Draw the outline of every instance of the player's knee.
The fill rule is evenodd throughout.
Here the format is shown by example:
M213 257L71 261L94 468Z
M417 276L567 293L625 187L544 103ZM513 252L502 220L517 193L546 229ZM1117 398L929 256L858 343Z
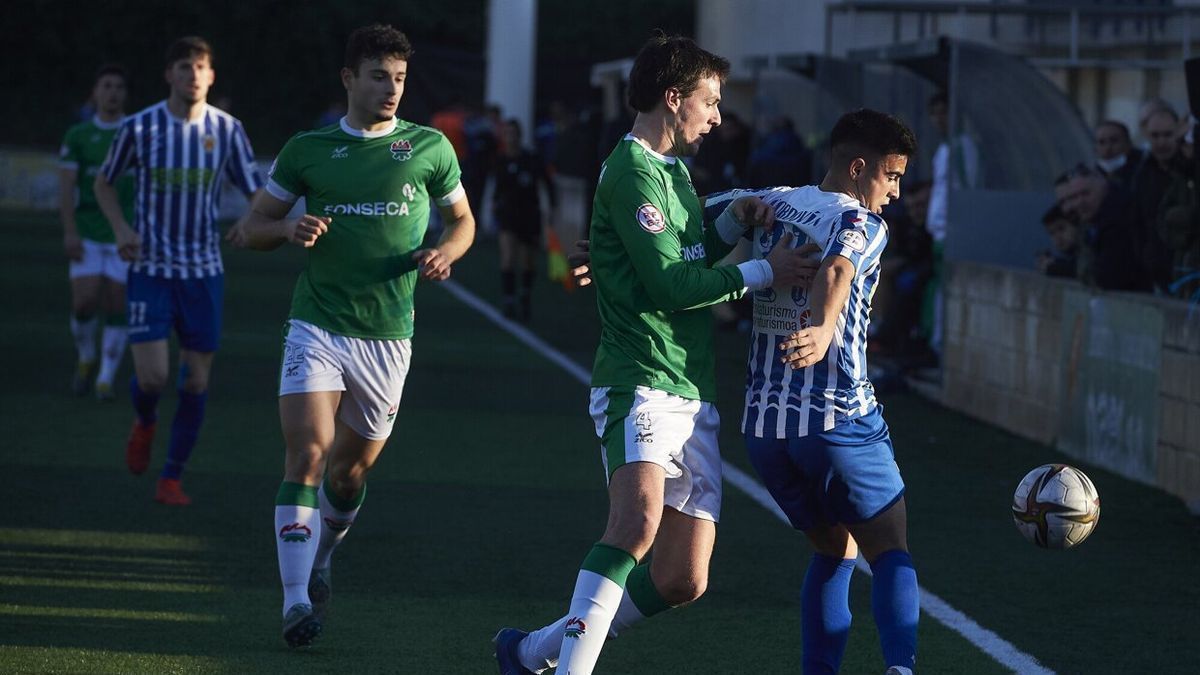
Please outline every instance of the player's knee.
M180 385L180 389L191 394L200 394L207 391L207 378L191 376L184 379Z
M363 485L365 481L365 473L355 474L346 474L333 471L332 467L327 477L329 485L333 492L339 497L345 500L351 500L360 494Z
M678 575L674 575L656 584L658 592L669 605L676 606L693 602L701 597L707 589L707 576L694 573L686 573Z
M94 298L85 296L78 296L72 299L72 309L73 317L78 321L86 321L91 319L97 314L98 304Z
M137 375L137 383L140 390L148 394L157 395L161 395L164 391L166 387L166 376L165 372L161 373L152 371L150 372L139 372Z
M632 512L616 514L611 519L602 542L626 551L639 560L650 549L658 528L659 520L655 515L636 510Z

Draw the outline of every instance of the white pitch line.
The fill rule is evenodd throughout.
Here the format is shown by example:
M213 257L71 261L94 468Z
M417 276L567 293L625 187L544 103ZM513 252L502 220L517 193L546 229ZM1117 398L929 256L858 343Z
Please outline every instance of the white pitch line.
M1021 675L1055 675L1053 670L1046 668L1033 656L1023 652L994 632L981 626L975 621L923 587L919 587L921 610L951 630L961 635L969 642L1002 665ZM577 364L565 355L521 325L507 319L492 306L454 281L446 280L440 285L462 302L474 309L541 355L561 367L575 379L586 386L590 384L590 372ZM790 522L765 488L739 468L723 460L722 465L725 481L736 487L790 528ZM856 566L859 571L872 575L869 567L861 557Z

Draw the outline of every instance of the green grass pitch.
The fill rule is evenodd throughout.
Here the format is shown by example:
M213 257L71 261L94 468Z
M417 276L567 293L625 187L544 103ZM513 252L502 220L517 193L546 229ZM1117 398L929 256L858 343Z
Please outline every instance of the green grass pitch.
M158 436L151 474L133 478L123 467L123 444L129 421L126 362L114 404L68 395L72 364L66 272L56 220L47 215L9 213L0 216L6 249L0 272L5 306L0 348L5 356L0 459L0 672L279 672L494 673L490 638L500 626L537 627L565 611L579 561L601 532L608 503L583 385L431 283L419 285L413 366L393 435L373 475L361 518L335 556L335 599L324 637L312 650L289 652L280 637L280 595L272 532L273 498L281 476L282 450L275 396L280 330L303 253L293 249L264 254L227 250L225 339L216 360L206 423L184 481L196 504L179 510L153 504L153 476L165 456L166 425ZM1013 488L1029 468L1064 457L904 393L882 397L909 492L911 546L922 586L1057 673L1191 673L1200 669L1200 530L1177 499L1082 463L1100 491L1103 508L1098 530L1078 549L1059 553L1037 549L1018 536L1008 511ZM729 485L707 595L694 606L658 617L606 646L598 673L799 673L798 590L810 552L800 536ZM598 331L590 290L568 293L541 281L532 330L587 368ZM918 665L922 673L999 673L1005 669L958 634L923 614ZM738 432L745 336L718 336L724 457L749 471ZM870 579L857 574L851 591L855 621L843 672L883 672L870 611ZM498 300L494 245L484 239L455 269L455 279L490 302ZM159 410L168 422L175 405L170 393Z

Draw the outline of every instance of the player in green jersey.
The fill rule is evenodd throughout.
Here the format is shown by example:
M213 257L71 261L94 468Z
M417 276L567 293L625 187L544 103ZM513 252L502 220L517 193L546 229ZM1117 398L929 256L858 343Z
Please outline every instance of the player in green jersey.
M721 497L721 477L710 305L776 284L793 285L812 270L798 250L779 246L767 259L714 268L751 225L773 225L773 211L757 198L737 199L712 227L703 227L702 207L682 158L696 154L706 134L720 123L720 90L729 62L696 46L691 39L658 35L641 48L629 76L629 102L638 112L632 129L604 162L594 202L590 250L602 329L592 377L591 408L609 481L610 508L606 532L582 562L568 613L558 621L528 635L506 628L494 638L501 672L517 674L554 667L574 675L591 673L606 638L655 613L694 601L705 591Z
M125 316L125 288L128 264L119 257L113 234L97 204L92 185L122 119L127 95L127 73L120 65L106 64L97 70L91 97L96 110L92 119L73 126L66 133L61 147L59 164L60 186L59 211L63 229L64 252L69 260L72 302L71 330L78 354L78 361L72 385L75 394L83 395L89 390L97 359L97 333L100 326L99 314L104 316L104 325L100 340L100 365L95 384L96 395L101 400L113 399L113 381L125 350L127 335ZM134 187L132 176L126 175L116 185L121 208L129 219L133 218Z
M411 49L406 36L389 26L373 25L356 30L349 38L341 80L348 93L348 113L338 124L294 136L279 153L266 189L231 235L237 245L269 250L289 241L309 249L308 262L297 283L288 322L280 378L280 415L286 446L284 480L277 494L275 524L279 565L284 591L284 637L291 646L309 645L319 634L331 593L330 556L354 520L365 496L365 478L390 435L410 361L414 288L418 279L442 281L473 242L475 223L460 180L460 170L451 144L440 131L394 118L403 91ZM432 200L437 202L446 229L435 246L422 248ZM305 198L305 213L295 220L286 217L298 198Z

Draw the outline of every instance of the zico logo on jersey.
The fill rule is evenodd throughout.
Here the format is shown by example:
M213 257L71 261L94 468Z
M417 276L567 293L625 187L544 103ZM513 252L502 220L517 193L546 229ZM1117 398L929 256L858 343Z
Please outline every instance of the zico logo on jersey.
M576 617L570 617L566 623L564 629L564 637L577 639L586 634L586 625L582 618Z
M398 404L392 404L387 413L387 423L393 423L397 413L398 408Z
M351 215L374 216L406 216L410 214L408 203L387 202L367 202L352 204L330 204L324 206L323 211L324 215Z
M279 532L279 536L282 541L286 543L303 543L308 541L312 535L311 529L305 525L298 523L292 523L281 528Z
M402 139L393 142L390 147L393 159L399 161L406 161L411 158L413 149L409 140Z
M636 216L639 224L644 230L653 234L657 234L665 231L665 218L657 208L652 204L646 203L637 208Z
M330 158L333 159L343 159L348 157L348 146L342 146L333 148Z

